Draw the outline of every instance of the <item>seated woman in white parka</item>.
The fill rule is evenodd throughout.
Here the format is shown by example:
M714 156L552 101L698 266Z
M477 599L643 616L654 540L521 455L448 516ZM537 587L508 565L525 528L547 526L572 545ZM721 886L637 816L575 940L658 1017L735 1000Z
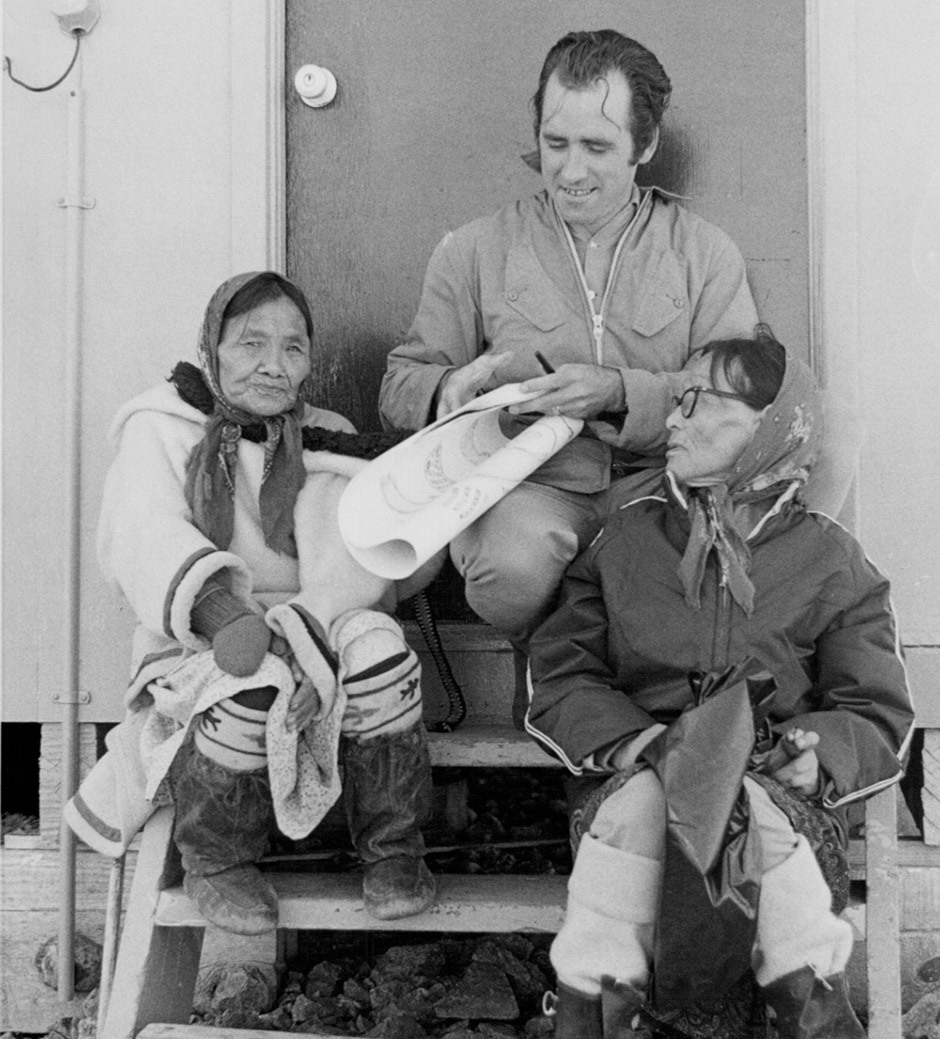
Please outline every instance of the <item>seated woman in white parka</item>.
M108 750L66 808L66 820L86 843L107 855L119 856L156 806L175 805L174 838L182 857L185 890L208 921L236 933L263 933L277 927L277 895L256 865L274 821L289 838L307 836L343 790L352 841L363 862L365 908L382 920L421 912L434 898L434 882L424 862L420 825L430 809L430 767L423 724L419 663L387 609L422 585L419 574L407 590L367 573L348 555L339 536L335 506L358 461L318 446L354 429L343 417L305 402L311 364L312 321L306 299L295 285L271 271L231 277L213 293L197 346L201 369L181 362L167 381L124 405L111 430L118 454L107 476L99 530L99 555L105 574L124 595L137 619L126 719L108 735Z

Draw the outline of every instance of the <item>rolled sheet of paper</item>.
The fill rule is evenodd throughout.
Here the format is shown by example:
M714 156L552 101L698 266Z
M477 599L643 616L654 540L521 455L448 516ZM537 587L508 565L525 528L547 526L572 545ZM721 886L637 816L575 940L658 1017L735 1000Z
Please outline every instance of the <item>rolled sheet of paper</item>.
M381 577L398 580L408 576L575 437L583 427L583 420L543 415L511 439L501 431L500 414L504 408L533 399L537 394L522 394L516 383L486 393L417 433L374 460L350 481L340 500L337 517L346 549L362 566Z

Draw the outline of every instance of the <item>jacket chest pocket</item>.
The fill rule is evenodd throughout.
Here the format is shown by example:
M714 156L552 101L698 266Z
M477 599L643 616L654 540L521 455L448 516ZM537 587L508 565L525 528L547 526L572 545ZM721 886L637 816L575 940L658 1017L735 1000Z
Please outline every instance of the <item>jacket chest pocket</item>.
M551 280L529 246L517 246L510 251L506 261L503 300L511 312L510 316L517 315L542 332L549 332L558 328L571 318L571 313L561 297L558 286Z
M638 290L638 296L631 327L637 334L646 338L653 337L681 318L683 326L687 327L691 321L691 306L685 281L678 261L672 252L664 252L653 270L645 272Z

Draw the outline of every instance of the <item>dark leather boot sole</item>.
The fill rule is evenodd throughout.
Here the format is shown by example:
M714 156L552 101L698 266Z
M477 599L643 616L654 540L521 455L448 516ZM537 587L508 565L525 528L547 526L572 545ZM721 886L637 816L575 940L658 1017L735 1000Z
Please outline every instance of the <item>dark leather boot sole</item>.
M433 903L436 891L435 882L423 859L406 856L396 856L366 865L364 869L363 890L364 903L369 914L381 920L390 920L415 915L424 911Z
M228 932L244 935L264 934L276 929L278 918L277 894L254 865L240 865L210 876L202 876L185 873L183 885L184 891L208 922Z

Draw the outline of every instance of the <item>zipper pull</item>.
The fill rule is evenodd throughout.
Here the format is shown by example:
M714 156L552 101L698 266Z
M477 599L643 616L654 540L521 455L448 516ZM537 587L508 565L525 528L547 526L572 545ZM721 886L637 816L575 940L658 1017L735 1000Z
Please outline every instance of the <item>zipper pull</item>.
M595 313L593 316L593 336L595 341L597 353L597 359L599 363L600 358L601 344L604 331L604 320L602 315Z

